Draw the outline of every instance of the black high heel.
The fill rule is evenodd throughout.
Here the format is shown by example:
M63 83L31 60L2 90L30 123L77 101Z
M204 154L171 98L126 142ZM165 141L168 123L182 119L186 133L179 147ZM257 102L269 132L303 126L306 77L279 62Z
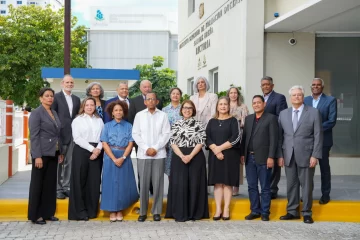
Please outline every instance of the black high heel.
M214 216L213 215L213 220L216 221L220 220L222 217L222 212L220 215L216 217Z

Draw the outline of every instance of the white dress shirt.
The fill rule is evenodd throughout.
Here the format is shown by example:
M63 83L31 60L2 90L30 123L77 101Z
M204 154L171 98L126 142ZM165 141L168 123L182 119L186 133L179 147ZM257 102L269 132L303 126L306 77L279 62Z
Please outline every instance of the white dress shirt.
M147 108L137 113L135 117L132 132L132 136L138 146L137 158L144 159L153 159L166 158L166 153L165 146L168 142L170 137L170 126L167 114L157 109L155 111L152 115ZM148 148L154 148L158 153L153 157L145 155Z
M78 116L73 120L72 125L72 132L74 140L75 143L81 147L88 150L90 152L92 152L94 148L90 143L98 143L97 148L101 150L102 148L102 144L100 141L100 137L104 124L101 118L96 117L95 115L91 116L87 114L83 114Z
M266 95L263 95L265 102L267 102L270 96L273 92L272 90L271 92Z
M296 110L293 106L292 113L292 120L294 118L295 112L293 111L298 110L299 110L298 115L298 121L299 121L304 108L304 104L303 104L297 109Z
M119 100L122 101L126 101L126 102L129 108L130 103L128 98L125 98L125 99L121 97L118 95Z
M318 97L319 98L315 99L312 94L312 98L313 98L312 104L314 108L318 108L317 107L322 95L322 92Z
M62 90L65 96L66 101L69 109L70 117L72 117L73 105L72 96L71 92L69 95L63 90Z

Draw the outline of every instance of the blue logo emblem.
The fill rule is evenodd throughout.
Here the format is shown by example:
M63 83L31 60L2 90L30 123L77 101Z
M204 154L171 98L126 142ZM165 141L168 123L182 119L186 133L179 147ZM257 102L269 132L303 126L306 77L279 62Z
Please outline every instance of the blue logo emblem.
M103 16L103 13L99 10L97 10L95 19L98 21L102 21L105 20Z

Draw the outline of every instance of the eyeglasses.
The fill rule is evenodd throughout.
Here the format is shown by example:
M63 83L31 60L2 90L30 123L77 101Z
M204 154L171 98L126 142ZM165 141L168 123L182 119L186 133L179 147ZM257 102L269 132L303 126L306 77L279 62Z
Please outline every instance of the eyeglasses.
M148 98L144 100L148 101L156 101L158 99L154 98Z
M193 110L193 107L183 107L183 110Z

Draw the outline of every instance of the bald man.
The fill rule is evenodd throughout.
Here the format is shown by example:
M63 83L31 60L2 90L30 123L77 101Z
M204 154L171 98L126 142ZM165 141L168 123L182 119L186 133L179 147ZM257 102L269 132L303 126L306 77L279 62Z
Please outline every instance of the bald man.
M130 99L130 104L128 116L128 121L133 125L136 114L141 111L147 108L147 107L144 102L146 97L146 93L152 92L152 83L148 80L142 80L140 83L140 87L141 95L138 96L134 98ZM161 99L156 106L156 108L161 110L163 108ZM150 181L150 191L152 194L153 190L152 183ZM135 143L134 146L137 154L138 150L138 147ZM140 180L138 184L139 192L140 190ZM140 178L139 174L138 173L138 178Z
M141 111L147 108L146 107L144 103L144 102L146 94L152 91L152 85L150 81L148 80L142 80L140 83L140 87L141 95L138 96L134 98L130 99L130 106L128 116L128 121L132 124L133 124L135 117L136 114ZM156 109L161 109L163 108L161 99L159 102L156 107L158 108Z

